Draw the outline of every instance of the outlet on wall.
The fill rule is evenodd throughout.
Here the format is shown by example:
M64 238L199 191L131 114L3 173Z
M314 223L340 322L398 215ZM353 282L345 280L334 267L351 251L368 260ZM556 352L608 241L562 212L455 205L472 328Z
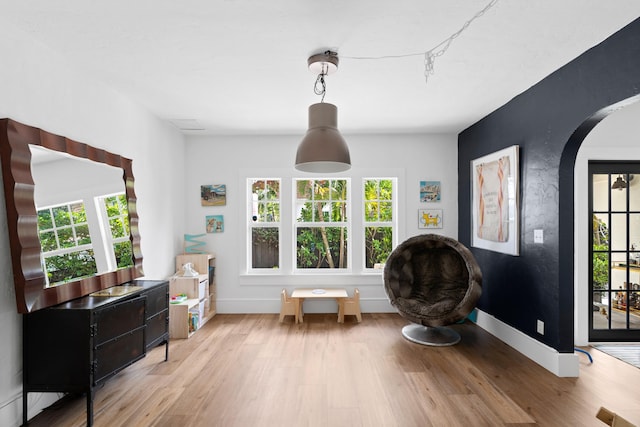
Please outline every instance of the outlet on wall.
M541 320L537 320L537 333L544 335L544 322Z

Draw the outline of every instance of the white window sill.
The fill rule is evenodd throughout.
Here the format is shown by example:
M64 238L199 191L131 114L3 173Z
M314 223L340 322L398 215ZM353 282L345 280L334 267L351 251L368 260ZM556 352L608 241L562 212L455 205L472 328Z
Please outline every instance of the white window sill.
M330 287L335 286L381 286L383 283L383 277L382 272L371 272L373 273L347 274L239 274L239 286L303 286L307 287L326 286Z

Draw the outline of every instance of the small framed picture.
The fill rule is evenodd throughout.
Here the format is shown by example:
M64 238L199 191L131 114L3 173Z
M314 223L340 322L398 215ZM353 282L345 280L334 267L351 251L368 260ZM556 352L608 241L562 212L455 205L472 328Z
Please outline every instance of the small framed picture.
M223 215L207 215L206 218L206 233L220 233L224 231L224 219Z
M441 209L419 209L419 228L424 229L442 229L443 214Z
M420 181L420 190L419 194L420 198L420 202L440 202L441 198L441 185L440 181Z
M226 184L219 184L217 185L201 185L201 206L222 206L226 205Z

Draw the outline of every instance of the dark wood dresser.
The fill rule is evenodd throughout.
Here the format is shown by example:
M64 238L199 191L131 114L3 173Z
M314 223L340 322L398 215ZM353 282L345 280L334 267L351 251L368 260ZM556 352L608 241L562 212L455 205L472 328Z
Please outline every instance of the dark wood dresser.
M23 423L27 424L27 396L29 392L48 392L87 393L87 425L91 426L93 422L93 400L96 388L121 370L145 356L148 349L165 343L165 360L168 360L169 336L168 330L169 316L169 281L136 280L123 286L118 286L55 306L23 315Z

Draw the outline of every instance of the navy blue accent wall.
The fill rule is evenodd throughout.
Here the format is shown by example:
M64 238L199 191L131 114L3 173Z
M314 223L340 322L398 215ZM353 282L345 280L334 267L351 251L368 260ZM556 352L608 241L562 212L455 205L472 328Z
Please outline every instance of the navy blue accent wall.
M459 134L458 142L459 154L459 240L470 248L476 257L483 272L483 294L478 304L479 308L507 324L561 352L574 352L574 314L573 287L574 219L573 182L575 157L582 140L596 124L612 110L640 94L640 18L630 24ZM520 256L516 257L471 247L471 160L512 145L520 145ZM533 244L533 229L544 229L544 244ZM545 335L539 335L536 331L536 319L545 321Z

